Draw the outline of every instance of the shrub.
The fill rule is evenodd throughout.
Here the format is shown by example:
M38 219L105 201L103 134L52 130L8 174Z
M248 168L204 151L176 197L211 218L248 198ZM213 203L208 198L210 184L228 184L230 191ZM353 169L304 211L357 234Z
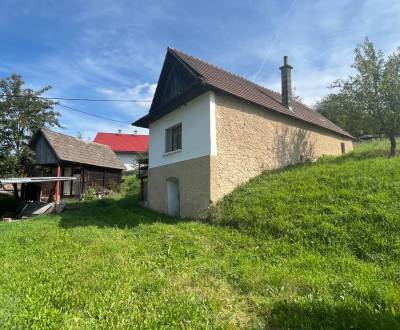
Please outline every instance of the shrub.
M97 199L97 192L95 187L88 187L84 195L84 200L88 200L89 201Z
M120 191L121 195L126 196L133 196L138 194L140 182L139 181L134 174L129 176L123 176L120 188Z

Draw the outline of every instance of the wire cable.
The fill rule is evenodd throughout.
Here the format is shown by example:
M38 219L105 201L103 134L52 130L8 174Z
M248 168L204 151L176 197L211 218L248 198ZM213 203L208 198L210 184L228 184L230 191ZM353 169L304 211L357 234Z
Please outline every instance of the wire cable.
M121 123L126 124L130 124L130 123L105 117L91 113L80 110L73 107L67 106L63 104L58 103L57 106L60 106L67 109L72 110L77 112L82 113L86 115L91 116L105 120Z
M46 97L31 95L11 95L14 97L31 97L41 99L51 100L70 101L78 101L99 102L130 102L135 103L146 102L150 102L153 100L149 100L143 99L144 100L138 99L101 99L81 98L72 98L52 97ZM4 94L0 97L4 97L8 95Z

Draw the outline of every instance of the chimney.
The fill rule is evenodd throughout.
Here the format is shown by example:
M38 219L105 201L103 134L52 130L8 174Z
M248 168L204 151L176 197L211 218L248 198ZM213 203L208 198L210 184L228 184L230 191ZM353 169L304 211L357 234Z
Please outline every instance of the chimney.
M282 92L281 90L282 98L282 102L283 106L289 108L290 105L292 100L291 77L291 70L293 67L288 64L288 56L284 56L284 62L283 66L280 67L281 73L281 84Z
M120 135L122 134L122 130L119 129L118 132L119 136Z

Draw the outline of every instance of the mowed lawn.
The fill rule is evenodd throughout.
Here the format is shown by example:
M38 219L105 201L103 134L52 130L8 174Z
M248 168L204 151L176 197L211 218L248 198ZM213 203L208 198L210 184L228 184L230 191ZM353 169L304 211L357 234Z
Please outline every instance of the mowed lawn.
M192 328L293 328L319 328L400 329L400 158L386 159L387 142L363 144L353 154L337 158L325 158L315 164L305 164L265 174L238 189L218 205L207 222L173 219L141 208L133 196L70 204L69 209L59 215L45 216L24 222L0 224L0 328L69 329Z

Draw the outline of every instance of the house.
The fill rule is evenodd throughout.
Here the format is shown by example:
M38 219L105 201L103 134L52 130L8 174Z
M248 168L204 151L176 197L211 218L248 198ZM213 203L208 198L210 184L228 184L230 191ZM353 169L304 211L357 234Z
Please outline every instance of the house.
M282 90L280 94L175 49L168 48L154 97L148 114L137 120L132 125L149 128L150 138L146 204L152 209L172 215L184 217L205 217L211 204L216 202L240 185L266 170L276 169L292 164L316 159L322 155L340 155L353 150L353 137L348 133L318 113L292 97L291 86L291 69L286 56L280 69Z
M66 197L81 197L88 187L93 187L100 192L109 189L115 190L119 188L122 171L126 169L123 164L110 147L100 144L92 142L87 142L75 137L69 136L46 129L40 129L33 137L30 142L30 147L35 153L35 163L41 166L43 172L50 176L61 177L75 177L75 181L58 182L55 189L57 198Z
M101 132L97 133L95 137L94 142L102 144L107 145L113 150L122 162L128 171L137 169L138 165L138 159L140 156L148 151L149 137L148 135L128 134L124 134L120 131L117 133L107 133Z

